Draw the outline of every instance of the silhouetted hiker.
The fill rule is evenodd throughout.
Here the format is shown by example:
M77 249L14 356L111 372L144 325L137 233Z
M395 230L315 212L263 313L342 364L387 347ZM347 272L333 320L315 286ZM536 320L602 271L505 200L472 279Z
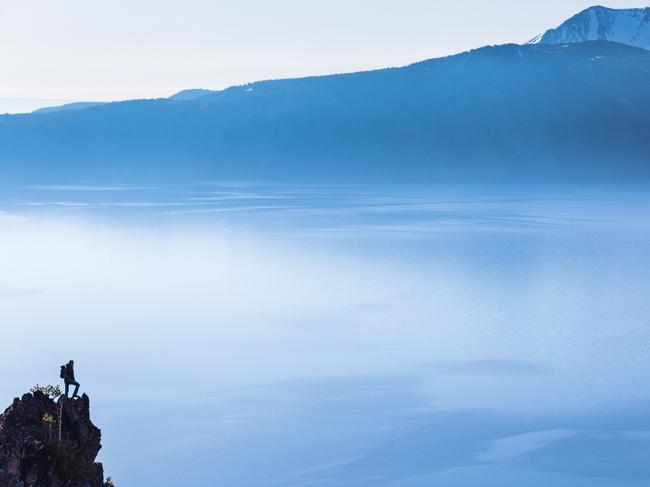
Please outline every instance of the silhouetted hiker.
M69 385L74 385L75 389L72 398L79 397L78 393L80 385L75 379L74 370L74 361L70 360L65 366L61 366L61 376L64 380L65 384L65 396L68 397L69 389Z

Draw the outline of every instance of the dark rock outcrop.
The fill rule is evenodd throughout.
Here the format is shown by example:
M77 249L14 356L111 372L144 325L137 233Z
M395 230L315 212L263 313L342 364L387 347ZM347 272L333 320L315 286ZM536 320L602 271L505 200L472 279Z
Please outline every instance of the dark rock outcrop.
M101 446L101 431L90 421L89 398L84 394L80 399L68 399L62 396L56 402L40 391L36 391L32 394L24 394L21 399L15 398L12 404L0 417L0 487L103 487L103 469L101 463L94 463Z

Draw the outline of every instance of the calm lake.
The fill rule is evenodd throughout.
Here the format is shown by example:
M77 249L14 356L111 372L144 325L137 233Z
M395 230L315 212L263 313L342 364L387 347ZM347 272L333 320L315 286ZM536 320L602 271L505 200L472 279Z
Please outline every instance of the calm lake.
M103 431L102 461L118 487L157 486L390 486L397 487L462 486L648 486L650 475L650 192L643 186L299 186L215 182L168 185L69 185L0 187L0 322L2 329L0 409L36 384L58 383L58 366L74 358L81 389L91 397L93 420Z

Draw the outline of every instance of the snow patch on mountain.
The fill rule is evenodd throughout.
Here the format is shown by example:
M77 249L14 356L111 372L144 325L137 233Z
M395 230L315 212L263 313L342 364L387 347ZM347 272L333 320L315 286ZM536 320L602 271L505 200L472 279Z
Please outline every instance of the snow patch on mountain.
M528 44L564 44L599 40L617 42L647 49L650 49L650 8L618 9L612 9L600 6L588 8L571 18L555 29L549 30L545 33L530 40Z

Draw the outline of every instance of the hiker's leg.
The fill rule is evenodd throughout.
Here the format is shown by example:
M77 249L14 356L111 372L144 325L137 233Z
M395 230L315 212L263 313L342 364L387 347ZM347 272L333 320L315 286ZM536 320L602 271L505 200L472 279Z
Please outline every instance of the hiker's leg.
M79 397L78 394L78 390L79 392L80 384L76 381L72 383L75 385L75 389L73 395L73 397Z
M70 383L66 381L65 384L65 397L68 397L69 391L69 389Z

